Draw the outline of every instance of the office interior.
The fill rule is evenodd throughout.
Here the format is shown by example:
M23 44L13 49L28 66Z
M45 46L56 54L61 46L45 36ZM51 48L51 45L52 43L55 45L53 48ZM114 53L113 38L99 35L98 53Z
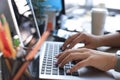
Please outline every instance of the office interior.
M26 4L29 4L29 1L33 2L32 3L31 5L32 5L35 16L37 23L38 27L36 32L34 29L35 28L30 28L28 27L23 29L22 27L20 28L23 33L24 37L24 31L22 30L26 29L26 30L25 34L35 36L35 39L31 39L33 43L36 42L37 42L38 39L40 35L42 35L44 31L45 31L49 28L51 31L51 33L47 40L54 41L59 41L63 42L70 36L78 32L86 32L92 34L91 32L92 28L91 23L91 12L93 8L98 8L107 9L108 13L105 23L104 30L104 34L108 34L117 31L115 30L120 30L120 9L119 5L120 1L118 0L114 0L108 1L110 0L26 0L28 3ZM22 15L17 17L21 17L23 16L28 17L29 13L30 10L27 8L25 8L26 3L24 3L24 1L19 0L13 0L19 2L20 1L20 4L18 3L18 5L23 5L24 6L19 6L18 14ZM38 78L39 70L39 65L37 65L39 62L37 57L30 65L32 75L35 77L35 80L39 79ZM30 47L34 45L34 44L29 44L29 42L25 41L25 47ZM14 32L11 32L12 35L16 34L16 31L12 30ZM27 31L31 30L34 32L28 33L27 33ZM23 21L25 21L25 18L23 18ZM29 24L30 26L32 25L30 24ZM28 41L30 41L29 39ZM18 21L19 23L19 20ZM26 41L26 38L25 39Z
M69 0L36 0L38 1L31 0L33 9L32 13L33 12L34 12L38 27L36 32L38 36L35 37L37 38L48 28L52 29L51 30L51 34L52 36L51 40L62 41L64 42L69 36L76 33L77 32L86 32L92 34L91 16L92 10L94 8L102 8L107 10L108 12L104 27L104 34L105 34L109 33L114 32L117 30L119 30L119 26L118 26L120 23L119 24L120 14L119 1L117 0L116 1L112 0L110 3L108 0L103 0L99 1L95 0L75 0L77 1ZM23 16L28 17L28 16L30 13L29 8L27 7L24 8L24 7L25 2L23 0L23 4L21 1L21 4L18 3L19 10L14 10L17 16L18 25L20 25L21 22L22 24L22 20L21 21L18 19ZM31 35L29 34L31 33L26 33L28 34L23 36ZM18 12L21 15L19 16L18 17ZM15 34L15 33L13 29L12 30L14 33L11 34ZM25 20L24 19L24 18L21 18L21 19ZM28 1L29 3L29 0L25 0ZM24 30L23 33L21 34L24 34ZM26 39L25 37L24 41ZM22 5L24 6L20 6L21 5ZM22 27L21 30L22 32ZM14 0L16 1L18 0Z
M112 32L116 32L114 31L119 30L119 24L120 10L118 5L119 1L113 1L109 2L108 0L103 0L99 1L95 0L75 0L77 1L69 0L64 0L50 1L48 0L47 2L43 3L47 8L44 9L44 16L47 17L47 21L46 22L48 23L48 27L51 27L52 25L52 35L54 36L55 40L61 41L65 41L69 36L76 33L77 32L87 32L91 34L92 27L91 24L91 13L93 8L102 8L107 9L108 12L107 17L105 23L104 30L104 34L110 33ZM41 4L42 6L42 3Z

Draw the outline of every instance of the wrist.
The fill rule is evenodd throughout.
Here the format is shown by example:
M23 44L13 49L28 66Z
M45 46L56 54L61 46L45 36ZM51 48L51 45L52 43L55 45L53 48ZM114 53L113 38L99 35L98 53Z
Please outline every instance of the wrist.
M100 36L101 38L102 45L105 46L118 47L120 47L120 41L119 43L120 39L120 33L116 32L117 33L113 33L105 35Z
M108 35L102 35L100 37L101 46L112 46L113 45L113 41L114 39L111 37L111 34L108 34ZM113 40L112 39L113 39Z
M101 46L105 46L106 45L106 41L104 37L104 35L100 36L98 36L99 44Z

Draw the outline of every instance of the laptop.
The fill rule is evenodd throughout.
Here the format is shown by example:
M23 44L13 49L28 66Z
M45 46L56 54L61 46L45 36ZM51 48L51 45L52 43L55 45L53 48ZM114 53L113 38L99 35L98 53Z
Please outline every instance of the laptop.
M33 10L33 8L31 4L31 0L29 0L29 2L28 4L28 0L21 0L23 1L19 0L0 0L0 14L4 14L10 26L10 28L12 36L13 38L15 35L19 35L18 36L20 40L21 46L26 47L28 47L30 45L32 47L37 41L39 37L40 39L40 31L39 31L37 22L35 18L35 14ZM35 40L33 44L30 44L30 42L34 40L33 39Z
M80 69L76 72L75 72L72 74L66 74L66 70L75 65L71 62L70 62L63 67L65 68L60 68L56 65L55 64L57 60L54 56L61 52L60 47L62 46L63 42L57 42L49 41L45 41L42 47L41 47L39 52L37 53L40 54L39 59L39 79L42 80L46 79L51 80L115 80L111 73L107 72L103 72L93 68L89 67L84 67ZM32 6L30 6L31 9L29 10L33 10L31 12L32 16L33 20L32 18L34 25L35 26L31 28L33 30L34 27L34 30L32 33L31 30L29 30L27 31L28 28L24 28L24 26L20 27L22 25L18 23L19 20L17 19L18 15L16 15L15 11L16 11L14 7L13 6L15 1L22 2L27 0L0 0L0 14L4 13L11 27L10 26L13 36L16 34L18 35L23 46L28 46L29 41L30 43L31 37L30 38L30 40L27 40L26 36L28 37L31 36L35 30L36 35L39 35L36 37L37 36L32 36L32 38L35 37L35 38L39 38L40 36L40 34L38 30L38 26L36 20L35 21L35 16ZM15 6L19 7L18 5ZM27 16L28 17L27 15L25 18L25 20ZM28 34L26 35L25 35L23 34ZM35 43L37 41L36 39ZM20 14L19 10L18 11ZM26 31L21 31L24 30ZM22 30L20 29L22 28Z
M43 44L42 49L41 47L39 54L40 52L39 72L39 78L43 80L45 79L46 80L46 79L49 80L115 80L111 73L109 71L107 72L103 72L94 68L90 67L84 67L75 72L71 74L68 74L66 73L67 69L72 68L70 67L74 66L74 62L70 62L66 64L63 68L60 68L55 64L57 60L55 57L55 55L56 55L61 52L61 49L60 49L63 43L64 42L53 42L47 41ZM80 46L83 46L83 44L78 44L73 48L76 48Z

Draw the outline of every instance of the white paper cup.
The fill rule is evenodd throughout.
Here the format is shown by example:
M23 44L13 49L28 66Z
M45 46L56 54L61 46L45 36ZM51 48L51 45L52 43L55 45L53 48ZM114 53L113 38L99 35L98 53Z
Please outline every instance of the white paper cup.
M107 13L108 13L106 9L102 8L93 8L92 11L92 17L91 15L92 21L92 25L91 23L92 27L92 34L97 35L103 35L104 33L104 27L106 19Z

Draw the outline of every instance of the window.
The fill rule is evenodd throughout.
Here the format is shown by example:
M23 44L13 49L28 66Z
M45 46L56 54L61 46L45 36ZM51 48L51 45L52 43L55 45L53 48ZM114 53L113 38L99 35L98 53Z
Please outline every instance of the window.
M102 3L106 5L104 6L111 9L119 9L120 11L119 3L120 5L120 0L93 0L93 5L96 6Z
M65 10L65 14L68 16L80 15L79 16L84 14L86 12L86 8L85 10L87 3L88 0L64 0Z

